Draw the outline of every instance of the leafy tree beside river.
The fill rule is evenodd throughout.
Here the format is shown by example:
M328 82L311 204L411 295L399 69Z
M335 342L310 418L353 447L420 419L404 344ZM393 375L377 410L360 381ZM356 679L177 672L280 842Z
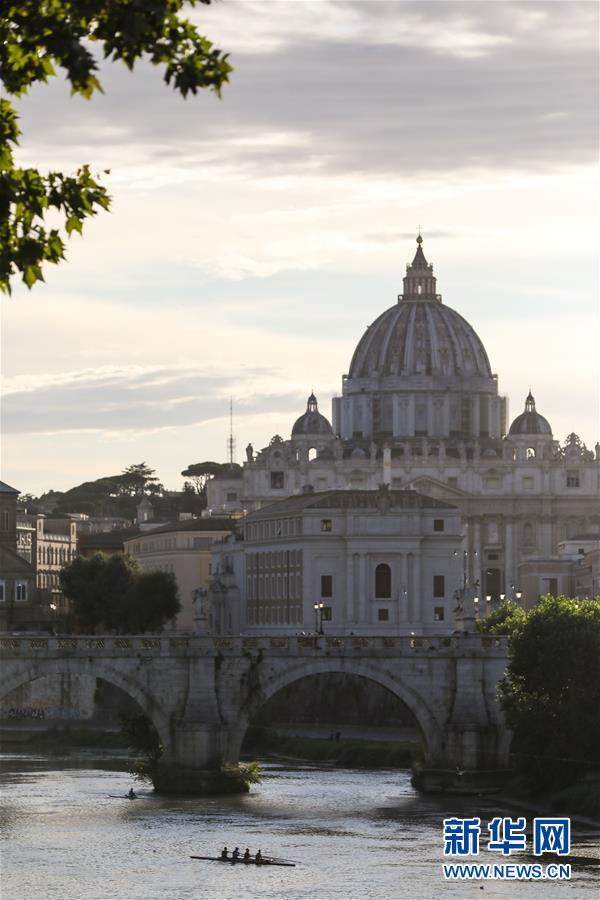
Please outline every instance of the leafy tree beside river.
M74 619L79 630L93 633L99 628L120 633L142 633L148 631L160 631L180 610L177 583L171 574L158 571L145 573L131 557L118 555L110 556L98 553L89 558L77 558L63 568L60 573L61 591L72 601Z
M525 777L529 790L533 793L555 790L574 783L600 769L600 598L582 600L547 596L527 613L509 602L478 623L479 631L509 635L509 668L499 687L499 697L514 736L512 750L517 771Z

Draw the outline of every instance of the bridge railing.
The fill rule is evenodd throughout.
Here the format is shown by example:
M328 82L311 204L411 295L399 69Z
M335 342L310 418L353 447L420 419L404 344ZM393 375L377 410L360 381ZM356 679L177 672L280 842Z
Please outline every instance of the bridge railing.
M29 656L114 656L123 657L134 656L151 657L187 655L204 656L257 654L282 655L381 655L385 656L424 655L504 655L506 651L506 639L502 637L476 634L457 634L444 636L288 635L215 636L171 635L30 636L0 635L0 657L11 658Z

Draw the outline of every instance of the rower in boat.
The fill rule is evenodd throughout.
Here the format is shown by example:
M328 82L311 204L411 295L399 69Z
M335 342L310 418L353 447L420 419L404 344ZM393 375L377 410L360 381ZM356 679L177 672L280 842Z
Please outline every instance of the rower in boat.
M228 859L228 850L226 846L225 845L222 851L221 852L220 857L223 861L224 860Z
M262 854L260 849L256 852L255 859L255 864L260 866L263 862Z
M232 854L232 859L236 860L239 859L240 853L239 847L235 847L235 848Z
M130 789L127 796L129 800L136 799L136 795L132 787Z
M250 848L246 848L243 859L244 859L244 862L249 862L251 857L249 849Z

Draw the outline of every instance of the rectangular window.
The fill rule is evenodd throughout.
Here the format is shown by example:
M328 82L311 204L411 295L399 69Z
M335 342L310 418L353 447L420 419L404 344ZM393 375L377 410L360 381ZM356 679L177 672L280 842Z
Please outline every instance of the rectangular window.
M434 519L433 524L433 528L434 532L443 532L445 529L445 519Z
M385 622L389 621L389 608L379 608L378 611L378 621Z
M444 607L438 606L434 608L434 621L443 621L445 618L445 612Z
M534 489L534 481L533 477L527 476L522 478L522 489L526 491Z
M484 487L488 489L499 489L501 486L500 478L497 476L486 476L484 479Z
M321 598L331 598L333 595L333 579L331 575L321 575Z
M570 488L578 488L580 485L580 479L578 471L567 471L566 480L566 486Z
M270 474L270 481L272 489L282 489L284 486L284 472L280 471L272 471Z
M558 596L558 578L549 578L544 580L547 582L547 589L546 593L554 597Z
M5 582L1 580L0 585L0 602L5 602L6 594L5 586Z
M226 497L227 502L234 502L238 500L237 492L227 492Z
M15 588L15 600L23 602L27 601L27 582L17 582Z
M433 596L437 598L441 597L445 597L445 576L441 575L433 575Z
M324 606L322 610L322 622L328 622L332 621L332 607L328 606Z
M322 519L321 522L321 532L331 532L332 530L332 520L330 519Z

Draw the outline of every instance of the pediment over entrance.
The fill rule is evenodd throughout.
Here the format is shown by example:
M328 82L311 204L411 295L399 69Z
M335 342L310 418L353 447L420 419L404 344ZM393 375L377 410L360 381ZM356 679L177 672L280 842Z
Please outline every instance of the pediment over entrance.
M420 476L408 482L403 487L417 491L417 492L436 499L451 501L467 498L470 496L467 492L437 480L428 476Z

